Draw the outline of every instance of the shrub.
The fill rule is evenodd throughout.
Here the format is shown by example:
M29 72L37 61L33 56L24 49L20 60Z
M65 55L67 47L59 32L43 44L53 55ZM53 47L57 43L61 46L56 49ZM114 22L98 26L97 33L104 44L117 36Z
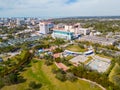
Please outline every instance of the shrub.
M32 81L29 83L29 87L33 89L37 89L42 87L42 84L40 83L36 84L36 82Z
M56 75L56 78L60 80L61 81L66 81L66 74L64 74L60 72L59 71Z
M75 77L73 73L67 73L66 76L67 80L71 81L72 82L77 80L77 79L76 75Z
M1 77L0 80L0 87L1 89L4 85L4 83Z

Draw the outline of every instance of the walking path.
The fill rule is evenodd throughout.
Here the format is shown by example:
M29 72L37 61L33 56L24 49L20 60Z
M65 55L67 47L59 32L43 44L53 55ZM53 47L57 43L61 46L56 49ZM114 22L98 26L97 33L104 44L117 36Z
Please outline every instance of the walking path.
M78 79L86 81L95 85L96 85L102 89L102 90L106 90L104 87L97 83L90 80L83 78L79 78L78 76Z

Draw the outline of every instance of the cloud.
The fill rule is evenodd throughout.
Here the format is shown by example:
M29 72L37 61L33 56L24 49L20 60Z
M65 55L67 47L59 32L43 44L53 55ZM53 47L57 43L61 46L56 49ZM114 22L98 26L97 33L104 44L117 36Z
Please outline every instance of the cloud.
M120 7L119 5L120 1L118 0L0 0L0 16L31 16L50 17L48 16L52 17L67 16L90 16L113 15L120 15L120 11L119 13L118 10Z

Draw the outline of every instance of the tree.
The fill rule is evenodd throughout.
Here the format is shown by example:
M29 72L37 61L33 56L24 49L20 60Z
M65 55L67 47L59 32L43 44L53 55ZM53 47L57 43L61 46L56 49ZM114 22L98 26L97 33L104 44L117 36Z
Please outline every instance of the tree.
M120 56L118 56L113 59L120 65Z
M77 80L76 75L75 77L73 73L67 73L66 76L67 80L71 81L72 82Z
M63 52L62 48L55 48L57 49L53 50L53 53L59 53Z
M17 74L11 73L8 78L9 78L9 79L11 83L11 84L15 84L19 81L18 80Z
M109 80L116 85L120 87L119 84L120 86L120 66L117 62L111 71L109 75Z
M38 89L42 87L42 84L40 83L37 84L36 82L32 81L29 83L29 87L33 89Z
M59 44L60 45L65 43L64 39L62 39L56 38L54 42L54 44L58 46L59 48Z
M49 66L53 64L53 62L49 60L46 60L45 63L48 67Z
M1 89L4 85L3 79L0 77L0 87Z
M56 78L60 80L61 81L66 81L66 77L65 74L63 74L59 72L59 73L56 74Z
M120 75L115 75L114 77L113 75L113 79L115 83L115 85L116 85L120 87Z
M54 67L52 69L52 73L55 74L58 72L58 68Z
M51 55L44 55L44 57L46 60L50 60L48 59L53 60L53 56Z
M61 61L61 59L62 58L59 57L55 58L55 61L58 63L62 62Z

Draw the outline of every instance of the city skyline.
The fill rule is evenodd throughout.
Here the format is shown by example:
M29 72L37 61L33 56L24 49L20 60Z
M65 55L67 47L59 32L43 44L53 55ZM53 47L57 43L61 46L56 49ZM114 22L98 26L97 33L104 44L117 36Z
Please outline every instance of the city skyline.
M120 6L119 5L120 1L114 0L63 0L42 0L10 0L12 1L6 0L0 0L0 17L32 17L62 17L79 16L119 16L120 14L119 10Z

